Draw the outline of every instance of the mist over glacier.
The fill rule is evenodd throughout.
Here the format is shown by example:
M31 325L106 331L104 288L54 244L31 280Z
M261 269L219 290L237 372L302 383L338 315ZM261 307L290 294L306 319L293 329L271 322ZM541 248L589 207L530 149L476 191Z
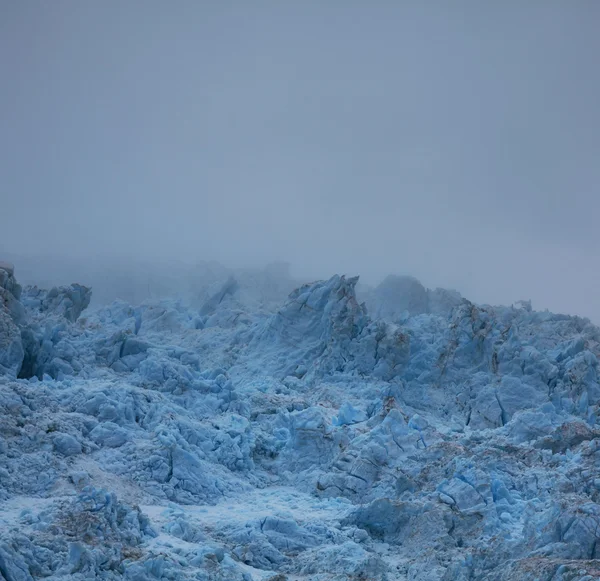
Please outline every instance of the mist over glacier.
M345 2L344 9L315 1L274 7L265 3L185 4L171 11L157 1L106 2L94 5L71 2L41 3L34 8L7 2L0 16L1 124L0 253L10 253L25 277L24 256L62 267L72 262L70 275L50 284L68 284L96 265L95 280L110 263L187 263L213 260L232 268L260 268L270 262L287 261L299 280L325 279L336 273L361 276L361 282L376 285L388 274L413 275L429 287L453 288L479 303L506 304L529 298L537 308L600 319L597 270L600 158L600 81L596 74L598 4L589 2L578 5L505 3L494 7L461 0L458 7L423 3Z

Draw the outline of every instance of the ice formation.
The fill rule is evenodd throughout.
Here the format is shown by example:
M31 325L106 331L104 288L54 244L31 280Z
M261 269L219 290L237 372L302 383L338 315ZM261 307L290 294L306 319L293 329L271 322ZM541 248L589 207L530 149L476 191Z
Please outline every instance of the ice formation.
M226 581L474 580L589 581L600 578L600 449L598 361L600 330L585 319L534 311L528 303L510 307L479 306L448 290L427 291L414 278L390 278L360 301L356 295L356 279L341 276L301 286L285 298L287 282L270 273L272 283L235 280L229 271L211 281L193 307L176 300L155 300L132 306L121 301L87 310L91 289L77 284L45 290L18 286L11 265L0 265L0 581L123 579L131 581L179 580Z

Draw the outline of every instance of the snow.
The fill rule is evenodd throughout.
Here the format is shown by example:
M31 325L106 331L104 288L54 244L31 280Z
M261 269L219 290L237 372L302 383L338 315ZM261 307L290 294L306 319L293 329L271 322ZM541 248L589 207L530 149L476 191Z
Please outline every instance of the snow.
M474 304L451 291L424 289L417 280L399 276L366 293L366 305L356 294L357 279L338 275L290 290L287 272L277 268L237 278L227 269L212 269L201 297L151 300L133 306L120 300L90 309L90 289L76 284L45 290L17 285L14 271L0 266L0 571L0 581L111 579L198 579L209 581L531 579L600 579L600 438L598 365L600 330L585 319L532 310L530 303L501 308Z

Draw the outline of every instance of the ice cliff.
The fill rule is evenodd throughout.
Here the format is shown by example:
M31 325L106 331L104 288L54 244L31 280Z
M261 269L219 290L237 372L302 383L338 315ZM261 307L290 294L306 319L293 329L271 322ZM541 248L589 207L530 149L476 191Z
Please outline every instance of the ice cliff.
M532 310L528 303L507 308L475 305L452 291L424 289L416 279L393 276L358 300L355 279L339 276L301 286L279 301L289 281L275 272L239 279L226 270L214 277L192 304L164 299L132 305L119 301L89 310L91 289L75 284L44 290L18 285L12 266L0 262L0 581L123 579L133 581L178 580L228 581L473 580L589 581L600 578L600 438L598 364L600 330L585 319Z

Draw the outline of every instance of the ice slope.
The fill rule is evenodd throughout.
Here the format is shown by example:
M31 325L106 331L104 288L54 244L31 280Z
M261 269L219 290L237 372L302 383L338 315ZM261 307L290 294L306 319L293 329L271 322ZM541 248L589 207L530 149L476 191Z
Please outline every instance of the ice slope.
M414 304L414 297L393 296L388 282L370 296L377 318L356 297L356 279L339 276L298 287L276 308L257 301L248 284L226 277L194 308L169 299L132 306L120 301L89 311L90 289L77 284L44 291L18 286L11 268L3 264L0 277L0 581L119 579L138 581L165 579L298 581L303 580L590 580L600 578L600 447L598 361L600 330L584 319L518 307L478 306L451 293L434 291L443 299L413 315L388 306Z

